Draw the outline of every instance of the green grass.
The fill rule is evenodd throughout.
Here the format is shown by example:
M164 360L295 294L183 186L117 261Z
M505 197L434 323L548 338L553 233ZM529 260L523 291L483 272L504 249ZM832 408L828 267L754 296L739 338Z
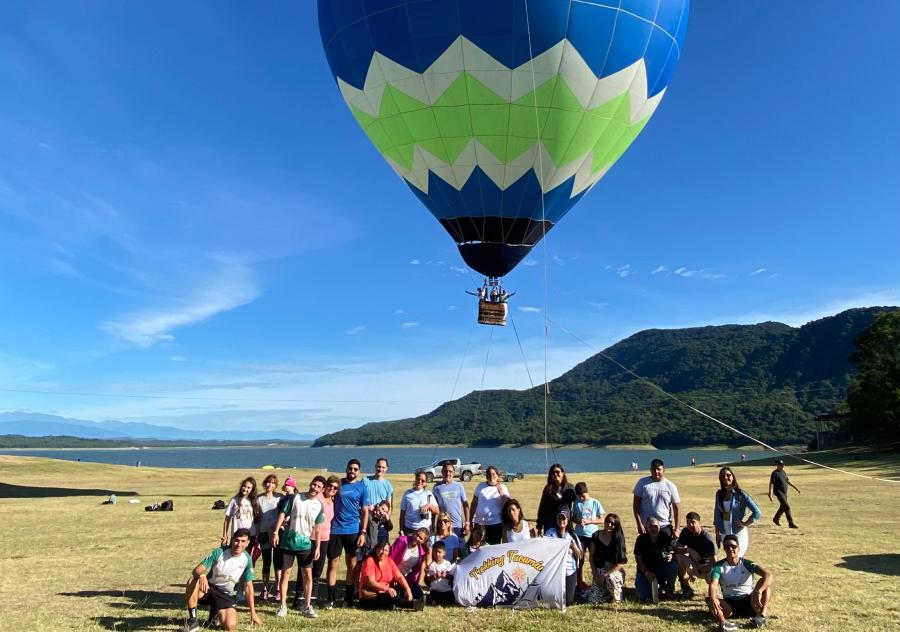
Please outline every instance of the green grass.
M213 500L230 498L242 477L251 474L262 480L263 471L160 469L117 466L0 455L0 516L7 542L0 575L0 630L174 630L183 622L182 587L192 567L217 543L223 512L210 510ZM763 507L763 522L752 528L749 558L775 572L775 597L769 629L797 631L839 630L852 632L896 629L900 610L896 604L900 562L897 535L900 518L900 483L883 483L807 466L787 465L791 479L803 492L791 498L799 530L778 529L770 520L776 506L765 498L770 464L746 463L735 468L741 484ZM365 613L354 610L322 611L318 620L301 620L293 611L285 621L274 618L274 606L266 603L260 610L266 629L419 630L466 631L471 630L588 629L640 631L713 629L700 599L649 606L628 602L618 607L572 607L566 614L553 611L516 612L501 610L426 609L425 613ZM669 476L681 490L683 511L695 510L710 524L717 469L713 466L670 470ZM634 474L579 474L607 509L623 516L629 542L635 533L630 509ZM900 476L900 456L896 453L843 452L818 455L828 465L874 476ZM534 516L543 480L538 475L510 484L511 493L522 502L527 516ZM174 513L147 513L143 505L168 498L174 499ZM398 491L406 488L411 475L390 475ZM112 491L120 496L117 506L103 506L99 503ZM138 506L126 503L132 491L142 500ZM246 627L250 618L241 610L240 627ZM634 568L628 565L628 586L633 584ZM291 472L302 481L311 474Z

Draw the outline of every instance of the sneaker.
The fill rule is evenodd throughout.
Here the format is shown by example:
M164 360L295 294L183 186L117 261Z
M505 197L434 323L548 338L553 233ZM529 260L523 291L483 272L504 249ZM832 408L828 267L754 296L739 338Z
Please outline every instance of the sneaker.
M276 612L276 616L279 617L286 617L288 614L288 609L286 605L287 604L284 604L280 605Z
M690 586L684 585L681 590L682 596L686 599L691 599L695 596L695 592Z
M327 610L333 610L335 606L335 602L333 600L329 600L325 602L324 609Z
M760 628L764 627L767 618L763 615L756 615L751 618L752 623L756 628Z
M308 618L317 618L318 616L317 614L311 605L306 607L303 610L303 616L307 617Z
M200 624L198 618L194 617L190 617L186 622L182 629L183 632L194 632L200 629Z
M423 596L419 598L414 600L413 611L420 611L424 610L425 606L425 600Z
M720 624L720 630L723 632L735 632L738 628L737 624L731 621L726 621Z
M264 587L261 592L259 597L260 601L264 602L268 600L269 596L268 588Z
M790 523L789 528L794 529L798 529L799 527L795 524L791 524Z
M780 527L781 525L781 524L778 520L774 519L773 518L773 522L775 525Z

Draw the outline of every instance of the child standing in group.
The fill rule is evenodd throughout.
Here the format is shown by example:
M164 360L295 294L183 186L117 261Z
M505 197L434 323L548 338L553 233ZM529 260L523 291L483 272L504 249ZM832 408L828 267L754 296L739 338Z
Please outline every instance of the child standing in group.
M556 519L556 527L549 529L545 532L545 537L565 539L569 544L567 553L566 570L566 606L573 605L576 585L576 575L580 560L583 556L583 550L573 528L568 508L563 508L558 511Z
M250 540L246 550L250 553L256 543L257 528L260 518L260 510L257 498L257 483L253 477L247 477L242 481L237 494L231 499L226 509L221 542L224 547L230 545L233 533L239 529L248 529L250 533Z
M430 601L435 605L450 606L455 604L452 581L455 564L451 564L446 558L446 546L444 542L438 541L432 546L432 560L426 569L425 582L430 588Z
M577 499L573 505L572 519L575 524L575 531L583 551L590 550L592 535L598 531L603 522L604 510L600 501L591 497L586 482L578 482L575 487ZM578 561L577 581L581 589L587 589L590 585L583 582L584 555Z

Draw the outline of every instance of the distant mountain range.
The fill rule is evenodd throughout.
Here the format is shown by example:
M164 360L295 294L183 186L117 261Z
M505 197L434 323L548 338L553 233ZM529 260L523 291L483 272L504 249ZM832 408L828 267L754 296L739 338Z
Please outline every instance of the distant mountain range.
M188 430L172 427L144 423L113 421L88 421L38 413L18 412L0 413L0 435L19 435L27 437L60 436L76 437L90 439L149 439L173 441L307 441L315 439L315 435L299 434L285 430L272 430L255 432Z
M605 445L651 443L658 447L682 447L713 444L744 445L747 440L701 416L610 362L605 355L689 404L753 436L773 444L807 443L816 429L815 415L831 412L843 404L854 369L848 359L855 348L853 339L871 324L876 313L896 307L856 308L794 328L774 321L753 325L729 325L682 329L642 331L593 356L551 382L548 433L551 443ZM476 391L416 418L371 423L318 437L313 446L391 444L464 444L482 446L544 442L544 385L523 391L501 390Z

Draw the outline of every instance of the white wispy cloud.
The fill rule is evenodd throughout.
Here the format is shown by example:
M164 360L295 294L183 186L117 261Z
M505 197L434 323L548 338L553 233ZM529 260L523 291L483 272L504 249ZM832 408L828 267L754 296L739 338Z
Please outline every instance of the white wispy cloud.
M518 311L525 313L541 313L542 311L540 308L532 306L519 306Z
M450 270L459 274L467 274L468 270L465 268L458 266L450 266Z
M367 325L358 325L344 331L346 335L356 335L363 332L367 330Z
M457 306L453 305L449 305L448 307L448 311L454 311L458 309Z
M419 322L405 322L400 325L404 329L409 329L414 328L419 326Z
M597 309L602 309L608 306L610 304L607 302L600 302L588 301L587 303L588 305Z
M181 355L174 355L169 357L169 361L177 363L182 363L186 361L185 357Z
M101 329L121 339L144 348L160 342L167 342L175 339L171 331L208 320L221 313L226 312L251 302L259 296L260 291L251 268L237 262L219 261L220 266L215 275L202 281L186 292L183 298L163 307L142 309L125 315L120 318L101 323Z
M523 260L520 265L522 265L526 267L533 267L537 265L538 263L537 259L530 258L526 258L528 259Z
M405 314L405 310L401 309L397 309L393 312L395 316L396 315L400 315Z
M655 275L666 271L667 269L664 265L660 265L650 273L653 275Z
M751 275L749 276L754 276L765 272L768 270L765 268L759 268L749 274Z
M411 265L418 265L420 264L420 260L416 259L413 259L409 261L410 266Z
M621 266L617 269L616 274L621 278L625 278L637 273L632 268L630 264L626 264Z
M717 273L704 269L691 270L684 267L680 267L673 271L673 274L680 276L684 278L689 278L693 277L712 280L724 278L724 274Z

